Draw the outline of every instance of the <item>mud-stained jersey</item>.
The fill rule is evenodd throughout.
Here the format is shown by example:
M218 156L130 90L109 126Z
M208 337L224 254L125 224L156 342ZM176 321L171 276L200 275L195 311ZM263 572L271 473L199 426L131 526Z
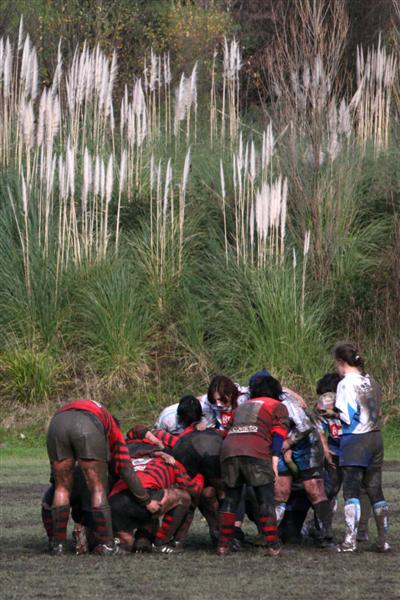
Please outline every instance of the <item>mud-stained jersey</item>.
M288 412L286 407L279 401L264 397L249 400L238 407L234 412L232 425L223 444L221 456L222 461L231 456L248 456L266 460L270 460L272 455L272 439L275 432L285 440L289 425Z
M370 375L350 372L338 384L335 407L339 410L343 428L343 435L350 434L360 434L379 430L380 403L381 393L380 387Z
M126 445L124 437L111 414L106 408L99 403L93 400L78 400L69 403L58 410L56 414L72 410L82 411L90 413L96 416L98 420L102 423L108 443L110 454L111 469L114 475L120 474L121 470L126 467L130 467L130 458L129 451Z

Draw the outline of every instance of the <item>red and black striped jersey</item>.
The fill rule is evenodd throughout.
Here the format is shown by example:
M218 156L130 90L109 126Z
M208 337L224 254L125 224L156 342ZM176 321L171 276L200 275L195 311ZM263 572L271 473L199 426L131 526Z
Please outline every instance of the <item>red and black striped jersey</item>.
M183 465L177 460L173 466L169 464L161 457L146 457L142 458L132 458L132 464L138 478L144 488L151 489L167 489L175 486L188 492L193 498L197 498L201 494L204 484L204 478L200 474L193 478L190 478ZM113 487L110 497L128 488L123 480L119 480Z
M285 440L289 426L289 420L287 408L281 402L271 398L261 397L246 401L235 409L233 417L233 423L226 437L222 447L221 460L234 456L248 456L267 460L271 460L272 450L272 438L275 433L280 435Z
M131 461L129 452L122 433L116 423L110 412L103 406L99 403L93 400L78 400L69 403L58 410L57 413L64 412L70 410L75 410L88 412L96 416L102 424L106 435L110 452L110 460L111 472L115 475L120 475L123 468L131 468Z
M140 440L142 442L150 445L154 445L152 441L146 439L146 433L150 431L165 447L169 448L173 448L178 439L178 436L169 433L165 430L159 429L150 429L144 425L139 424L133 426L128 432L126 436L126 440L127 442Z

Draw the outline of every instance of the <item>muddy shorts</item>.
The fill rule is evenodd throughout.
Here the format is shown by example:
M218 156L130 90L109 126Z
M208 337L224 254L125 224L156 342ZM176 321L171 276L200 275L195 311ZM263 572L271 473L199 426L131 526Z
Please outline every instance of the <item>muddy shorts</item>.
M95 460L107 462L109 458L109 451L108 444L103 424L100 421L96 416L89 412L77 410L69 410L55 415L50 423L47 435L47 451L51 462L58 461L69 458L76 460L78 459Z
M152 514L148 511L144 505L139 504L129 490L124 490L110 497L109 500L111 511L113 528L114 532L131 531L152 518ZM146 489L149 495L151 500L161 501L165 492L163 489Z
M339 463L341 467L348 467L346 466L369 468L382 467L384 454L383 447L383 441L381 431L373 431L361 434L348 434L341 437L340 442Z
M296 464L300 472L300 478L305 481L312 479L319 479L323 477L323 469L324 459L322 446L319 442L315 443L311 443L307 438L295 444L292 449L292 459ZM279 457L278 470L279 476L292 476L292 474L282 455Z
M271 463L265 460L246 456L235 456L226 458L221 465L222 476L227 487L238 487L247 484L254 487L270 484L274 482L274 475Z

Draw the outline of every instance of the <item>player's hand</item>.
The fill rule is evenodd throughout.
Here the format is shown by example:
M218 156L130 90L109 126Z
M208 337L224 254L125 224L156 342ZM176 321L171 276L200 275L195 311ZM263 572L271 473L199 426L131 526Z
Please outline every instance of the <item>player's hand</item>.
M205 422L200 422L195 425L195 429L198 431L205 431L207 428L207 423Z
M164 446L162 442L150 431L148 431L145 436L145 440L146 439L153 444L156 445L162 449L164 448Z
M158 456L160 456L167 464L171 465L175 465L176 463L176 461L174 457L164 452L158 452L154 453Z
M155 500L151 500L146 506L146 508L149 512L153 514L157 513L160 509L160 504L159 502Z
M328 464L331 468L336 470L336 465L333 460L330 452L329 452L325 454L325 459Z

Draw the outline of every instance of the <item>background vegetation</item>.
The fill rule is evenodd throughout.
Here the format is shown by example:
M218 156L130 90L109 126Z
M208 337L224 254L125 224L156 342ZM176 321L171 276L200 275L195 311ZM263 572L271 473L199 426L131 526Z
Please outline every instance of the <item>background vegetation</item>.
M399 61L399 6L397 2L327 0L295 2L104 0L94 2L46 0L1 2L0 15L0 376L3 428L12 429L21 423L39 427L58 401L87 394L107 402L128 418L149 419L163 406L187 391L203 392L212 373L221 371L244 383L252 371L264 366L313 401L315 381L331 366L330 350L335 340L349 338L358 342L370 370L383 385L385 418L399 418L400 335L398 300L400 294Z

